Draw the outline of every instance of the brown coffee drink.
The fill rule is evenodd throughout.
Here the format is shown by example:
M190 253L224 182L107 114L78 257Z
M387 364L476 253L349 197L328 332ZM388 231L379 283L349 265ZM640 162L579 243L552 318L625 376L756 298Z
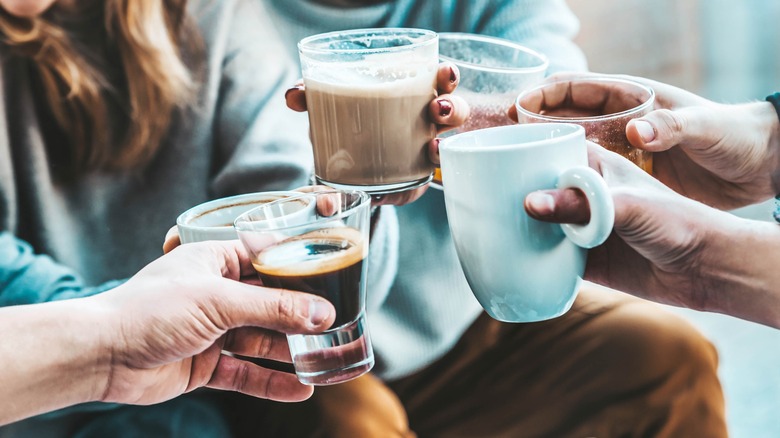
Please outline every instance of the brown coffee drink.
M427 143L435 137L436 129L428 116L428 105L435 97L435 70L424 74L387 82L378 82L374 84L333 84L310 79L306 79L306 96L314 153L316 175L322 182L351 186L378 186L410 182L429 178L434 168L427 156Z
M520 123L561 122L578 124L585 129L586 139L625 157L647 172L652 174L653 162L653 153L632 147L626 135L626 127L630 120L646 115L653 109L654 91L645 85L630 80L605 77L582 77L546 83L520 94L515 105Z

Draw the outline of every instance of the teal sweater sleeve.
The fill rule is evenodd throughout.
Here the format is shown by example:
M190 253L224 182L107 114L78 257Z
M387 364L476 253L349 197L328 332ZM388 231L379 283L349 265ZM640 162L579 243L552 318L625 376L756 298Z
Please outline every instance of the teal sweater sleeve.
M48 256L35 254L31 246L8 232L0 232L0 306L6 306L38 303L57 300L84 297L97 294L121 284L121 281L113 281L97 287L85 287L81 279L74 271L56 262Z

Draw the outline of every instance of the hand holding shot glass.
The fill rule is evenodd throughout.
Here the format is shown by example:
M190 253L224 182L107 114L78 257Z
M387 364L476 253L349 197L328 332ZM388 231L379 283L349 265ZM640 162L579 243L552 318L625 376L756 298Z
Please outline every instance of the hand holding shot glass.
M293 334L286 336L298 379L303 383L315 385L329 385L353 379L368 372L374 366L374 358L365 318L366 278L370 220L370 197L364 192L337 190L320 192L308 193L271 202L247 212L237 218L234 225L240 239L249 252L258 275L265 286L300 291L322 296L332 303L336 310L336 320L331 328L320 334L312 335ZM305 221L295 218L290 222L290 208L296 210L302 199L317 206Z

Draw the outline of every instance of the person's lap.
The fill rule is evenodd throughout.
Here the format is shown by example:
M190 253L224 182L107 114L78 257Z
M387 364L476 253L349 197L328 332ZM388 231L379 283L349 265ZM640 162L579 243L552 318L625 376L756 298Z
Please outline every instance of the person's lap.
M717 376L717 355L713 346L686 322L655 305L629 296L588 285L584 287L570 312L556 319L537 323L509 324L496 321L483 314L447 355L420 372L387 385L405 407L406 415L386 402L371 403L372 392L387 398L386 390L377 389L376 379L362 379L337 387L316 389L315 399L328 415L330 436L358 436L362 427L378 430L383 423L388 436L436 436L459 437L494 436L580 436L726 436L723 395ZM335 404L359 406L360 415L351 415L348 409L336 411L327 407ZM344 419L333 418L343 411Z

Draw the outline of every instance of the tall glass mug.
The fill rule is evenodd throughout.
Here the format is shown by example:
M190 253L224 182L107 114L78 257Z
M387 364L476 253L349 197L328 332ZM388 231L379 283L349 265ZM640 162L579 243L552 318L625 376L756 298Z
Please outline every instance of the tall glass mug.
M302 383L314 385L329 385L353 379L368 372L374 366L374 357L365 319L365 298L370 219L370 198L365 192L349 191L325 191L281 199L258 207L238 217L234 225L240 239L249 252L254 267L265 286L300 291L322 296L332 303L336 310L336 318L332 327L319 335L290 334L287 338L297 376ZM300 203L317 205L304 220L299 215L291 220L290 211L299 211Z
M626 126L630 120L647 114L653 110L655 94L652 89L640 83L631 80L596 76L562 80L545 83L522 93L517 97L516 105L519 123L561 122L578 124L585 129L587 139L623 156L637 165L648 173L652 173L653 153L634 148L629 142L626 136Z
M430 182L434 168L427 155L427 143L436 136L436 128L428 116L428 105L435 98L438 61L438 35L425 29L383 29L366 29L327 33L306 38L298 44L305 87L315 164L315 177L319 183L336 188L361 190L376 194L404 191Z
M470 106L471 114L464 124L452 132L457 133L471 131L476 129L515 124L507 115L507 109L513 105L518 94L541 81L545 76L549 63L544 55L508 40L498 38L465 33L439 33L439 51L441 60L451 62L457 66L460 72L461 78L455 93L464 99ZM437 169L434 179L435 184L441 184L441 170Z

